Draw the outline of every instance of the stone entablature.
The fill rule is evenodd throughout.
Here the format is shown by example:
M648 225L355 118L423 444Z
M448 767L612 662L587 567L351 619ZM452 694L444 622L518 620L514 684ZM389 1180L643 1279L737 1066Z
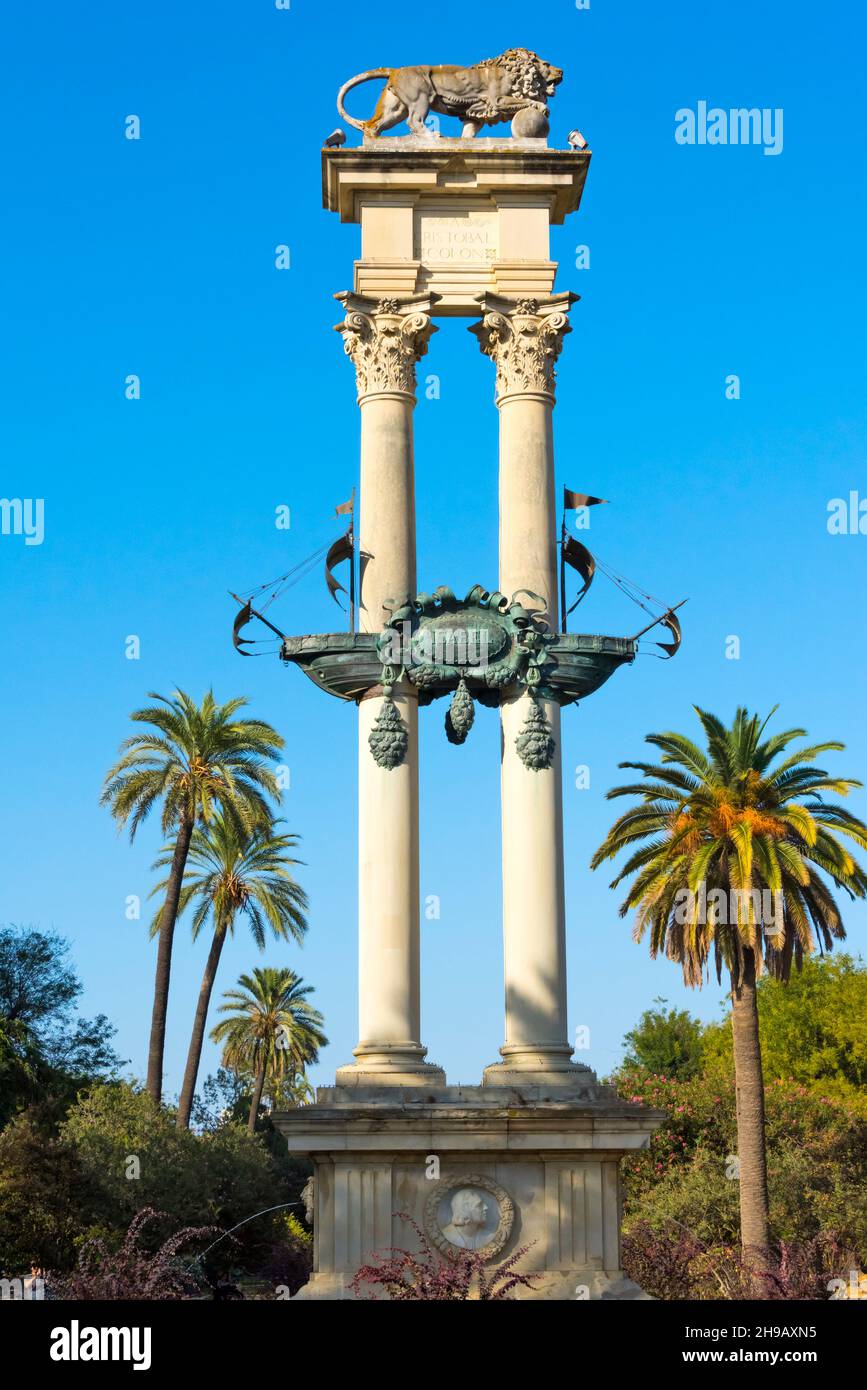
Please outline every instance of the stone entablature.
M374 147L323 150L323 192L325 208L339 213L342 221L361 224L361 255L355 263L354 290L366 296L407 296L425 292L438 296L432 311L436 316L477 315L480 294L547 297L553 290L556 267L550 256L550 224L560 223L579 206L591 152L554 151L535 141L442 139L435 141L411 138L377 140Z

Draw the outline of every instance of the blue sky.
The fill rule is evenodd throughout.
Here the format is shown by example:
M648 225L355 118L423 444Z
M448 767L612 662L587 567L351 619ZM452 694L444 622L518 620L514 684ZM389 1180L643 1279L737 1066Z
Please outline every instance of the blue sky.
M6 635L0 678L3 724L0 921L51 925L71 938L89 1012L107 1012L136 1074L144 1072L155 952L143 924L124 919L125 898L148 893L159 828L150 825L131 849L98 805L99 783L147 690L241 693L286 736L291 782L284 815L302 838L312 926L305 947L269 945L263 961L293 965L314 985L332 1042L315 1074L326 1083L356 1043L355 714L276 661L240 661L231 645L228 588L247 589L294 564L335 530L331 511L357 481L358 424L351 371L335 333L334 292L350 287L359 231L321 210L319 145L337 122L333 96L349 75L383 63L471 62L522 43L566 69L552 108L552 144L578 125L594 152L581 212L552 234L560 287L581 293L561 362L555 423L559 482L612 499L584 538L614 567L672 601L688 595L683 650L671 664L642 657L564 721L570 1027L590 1026L590 1063L604 1074L618 1059L623 1034L658 994L713 1019L722 991L686 992L675 968L634 945L605 876L587 865L613 814L603 795L650 729L691 727L693 702L730 716L739 701L848 744L834 765L867 778L864 708L866 537L827 534L828 501L867 488L865 456L863 15L846 6L736 0L727 6L543 3L373 7L294 0L288 13L269 3L92 3L82 9L48 0L7 19L10 61L3 89L5 265L0 494L45 500L44 544L0 536ZM454 1082L475 1082L502 1042L497 724L483 709L463 750L445 743L440 704L422 719L422 895L440 895L441 920L423 923L423 1041ZM496 427L492 370L461 321L444 322L423 368L441 376L440 400L421 399L416 414L420 587L496 584ZM774 158L753 147L680 146L674 140L676 110L708 104L784 109L784 150ZM167 1092L178 1090L206 945L179 925L169 1020ZM274 614L287 632L332 630L341 624L318 576L290 592ZM642 615L601 578L581 611L586 629L628 636ZM217 991L258 960L243 928L225 952ZM866 911L847 912L852 948L864 951ZM292 270L274 269L276 244L291 246ZM123 398L127 374L141 376L141 400ZM141 117L141 140L123 138L127 115ZM574 269L576 245L590 245L590 269ZM576 765L590 765L590 789L574 789ZM291 506L291 530L274 528L278 505ZM725 399L727 375L741 377L741 399ZM726 637L741 638L740 660L725 659ZM125 659L128 635L141 638L140 660ZM369 86L351 106L362 115L376 90Z

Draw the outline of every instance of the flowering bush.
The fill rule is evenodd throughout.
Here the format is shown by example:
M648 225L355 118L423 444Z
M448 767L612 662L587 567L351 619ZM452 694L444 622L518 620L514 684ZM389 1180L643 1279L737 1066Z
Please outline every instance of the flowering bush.
M666 1111L666 1119L653 1137L649 1149L632 1154L623 1164L628 1210L639 1210L643 1199L654 1192L663 1178L670 1173L680 1175L701 1150L725 1156L736 1149L736 1132L733 1082L711 1082L702 1076L683 1081L626 1069L612 1079L622 1099Z
M613 1078L622 1098L664 1110L667 1116L646 1150L629 1156L623 1163L626 1223L643 1218L657 1226L662 1219L679 1220L709 1245L738 1243L737 1146L734 1085L730 1079L704 1075L684 1082L625 1070ZM779 1080L766 1085L766 1123L772 1231L777 1240L806 1242L826 1231L836 1231L842 1240L867 1258L867 1121L858 1106L797 1083Z
M625 1069L613 1079L622 1098L664 1110L666 1117L647 1149L624 1160L625 1212L624 1268L644 1288L662 1298L750 1298L739 1256L739 1201L734 1087L732 1079L716 1071L684 1081ZM855 1102L821 1094L815 1087L778 1079L766 1085L766 1120L771 1228L777 1251L762 1297L827 1297L827 1280L864 1267L867 1256L867 1121Z

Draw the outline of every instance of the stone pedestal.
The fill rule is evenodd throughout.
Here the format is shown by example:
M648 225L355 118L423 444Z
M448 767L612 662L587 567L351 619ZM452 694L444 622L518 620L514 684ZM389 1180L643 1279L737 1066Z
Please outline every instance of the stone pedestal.
M315 1165L314 1272L296 1299L352 1299L351 1281L358 1267L389 1248L418 1249L416 1233L398 1214L407 1213L448 1256L454 1237L482 1250L490 1267L523 1249L517 1270L534 1276L534 1288L516 1288L516 1298L551 1300L644 1298L640 1289L624 1277L620 1262L620 1158L646 1145L661 1116L656 1112L627 1104L589 1079L568 1094L542 1086L458 1088L335 1087L319 1089L316 1105L274 1116L291 1152L311 1155Z

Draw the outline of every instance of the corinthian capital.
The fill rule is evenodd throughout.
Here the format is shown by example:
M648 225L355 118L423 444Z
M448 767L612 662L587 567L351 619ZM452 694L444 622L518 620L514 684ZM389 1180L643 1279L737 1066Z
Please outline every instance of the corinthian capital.
M483 319L469 329L478 339L481 350L493 360L497 368L496 391L497 401L518 394L545 394L553 401L555 392L556 366L565 335L571 330L567 312L579 296L566 293L541 299L527 298L512 300L493 295L480 296Z
M343 338L345 352L355 365L359 400L371 394L395 392L415 396L415 364L426 352L430 337L436 330L430 318L433 303L438 296L426 294L403 298L371 298L344 291L335 296L345 307L346 317L336 328Z

